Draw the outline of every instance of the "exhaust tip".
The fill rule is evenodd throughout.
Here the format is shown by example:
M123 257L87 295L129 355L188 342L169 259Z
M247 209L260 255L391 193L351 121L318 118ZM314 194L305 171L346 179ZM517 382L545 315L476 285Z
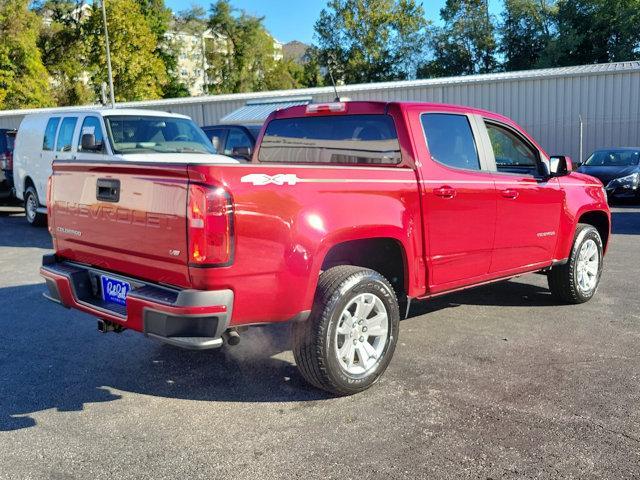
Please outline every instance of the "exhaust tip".
M106 333L111 332L120 333L126 329L120 325L110 321L101 319L97 319L97 328L100 333Z
M240 337L237 331L235 330L226 330L222 335L223 338L227 344L231 346L235 346L239 344L240 342Z

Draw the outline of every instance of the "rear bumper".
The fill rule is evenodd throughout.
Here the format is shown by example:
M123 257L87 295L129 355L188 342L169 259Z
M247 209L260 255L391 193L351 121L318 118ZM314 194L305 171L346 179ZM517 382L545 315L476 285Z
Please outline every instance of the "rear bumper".
M65 307L77 309L97 317L143 333L166 343L189 349L206 349L219 347L223 344L222 335L227 329L231 319L234 296L232 290L201 291L195 290L180 290L154 284L137 279L110 273L109 274L130 283L132 289L126 297L126 306L106 303L101 297L99 276L107 272L98 269L66 261L60 261L53 255L44 255L40 273L45 278L48 291L46 298Z

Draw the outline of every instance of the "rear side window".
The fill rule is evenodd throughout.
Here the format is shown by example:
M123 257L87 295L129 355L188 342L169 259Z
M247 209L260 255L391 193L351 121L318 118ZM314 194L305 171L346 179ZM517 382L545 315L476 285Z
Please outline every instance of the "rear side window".
M400 148L393 120L389 115L341 115L339 116L327 116L305 117L272 120L267 126L258 157L260 162L296 163L307 164L347 164L351 165L372 164L398 164L401 160Z
M84 119L78 141L78 151L82 150L81 146L82 144L82 136L85 134L93 134L95 137L95 141L96 147L101 147L104 145L103 140L104 136L100 120L96 117L90 116ZM93 154L97 151L92 150Z
M43 150L48 151L52 151L54 148L55 137L57 128L60 121L60 117L51 117L48 122L45 131L43 143Z
M64 152L73 150L72 149L73 136L78 118L76 117L67 117L63 119L58 135L56 143L56 151L64 151Z
M208 129L204 130L206 135L210 140L217 154L221 152L221 147L223 146L226 133L226 129L221 129L215 128L217 129Z
M450 167L469 170L480 170L480 162L472 130L467 116L455 114L437 114L423 114L421 120L431 158L435 161Z

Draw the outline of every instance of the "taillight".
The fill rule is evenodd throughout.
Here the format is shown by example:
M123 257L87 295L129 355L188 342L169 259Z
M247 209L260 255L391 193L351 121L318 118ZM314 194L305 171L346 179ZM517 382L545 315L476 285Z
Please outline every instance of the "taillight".
M196 266L227 266L233 261L233 212L231 196L223 187L208 187L196 184L190 184L187 217L188 227L189 257L189 264Z

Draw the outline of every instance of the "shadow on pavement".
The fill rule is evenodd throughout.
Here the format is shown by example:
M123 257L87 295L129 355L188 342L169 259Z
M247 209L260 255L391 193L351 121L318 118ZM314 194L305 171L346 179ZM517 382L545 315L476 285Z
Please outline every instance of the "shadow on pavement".
M472 288L455 293L448 294L423 301L416 301L412 303L409 318L449 308L457 307L461 305L503 306L518 307L530 307L558 305L558 301L553 298L549 290L535 285L510 281L506 281L480 287Z
M33 247L47 249L52 249L52 244L51 239L47 227L33 227L28 224L22 212L16 212L15 209L8 209L0 207L0 247Z
M117 391L180 399L225 402L278 402L311 401L329 398L328 394L310 387L302 379L293 363L273 356L289 349L288 325L250 329L243 336L239 346L201 352L184 350L157 343L136 332L99 334L91 317L48 303L41 295L45 285L39 284L0 289L0 300L4 305L11 304L8 314L0 316L0 375L0 431L21 429L37 425L31 414L53 408L62 411L81 411L87 403L116 401L121 398Z
M636 207L636 211L616 211L612 212L612 233L616 234L631 235L636 235L640 234L640 208ZM621 208L618 206L617 210Z

